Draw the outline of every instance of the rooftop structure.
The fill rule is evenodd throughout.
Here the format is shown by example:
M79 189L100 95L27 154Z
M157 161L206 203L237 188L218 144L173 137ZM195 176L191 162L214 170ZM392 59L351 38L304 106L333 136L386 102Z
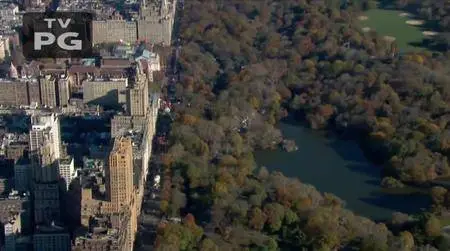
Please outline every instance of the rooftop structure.
M71 245L70 236L68 232L64 227L58 226L53 223L52 225L40 225L36 227L36 230L33 236L33 245L35 251L40 251L44 250L49 251L71 251Z
M125 245L127 233L127 226L129 221L130 215L126 213L119 214L114 214L109 216L97 217L92 217L88 228L77 232L72 250L77 251L105 251L122 250Z

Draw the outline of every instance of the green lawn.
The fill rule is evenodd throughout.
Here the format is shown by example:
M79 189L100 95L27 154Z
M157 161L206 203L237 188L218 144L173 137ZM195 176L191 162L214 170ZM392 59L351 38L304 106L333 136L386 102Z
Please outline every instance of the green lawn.
M400 11L392 10L377 9L373 9L364 13L368 18L367 20L359 21L362 27L369 27L376 32L382 36L392 36L396 38L396 42L398 46L401 50L410 51L419 51L423 48L411 46L407 43L412 42L421 42L423 37L422 31L420 26L412 26L405 23L408 19L414 19L410 17L402 17L398 15L403 12Z
M444 227L450 225L450 217L446 216L442 216L440 217L439 218L439 219L441 223L441 227Z

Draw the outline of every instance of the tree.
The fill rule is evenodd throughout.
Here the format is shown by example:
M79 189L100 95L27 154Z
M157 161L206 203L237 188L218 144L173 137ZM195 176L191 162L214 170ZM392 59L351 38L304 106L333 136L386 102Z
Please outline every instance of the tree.
M434 205L439 206L443 206L445 202L446 199L447 189L446 189L442 187L436 186L431 189L431 197Z
M173 188L172 193L170 208L171 210L171 215L175 215L175 216L179 215L179 210L185 206L186 204L186 195L178 190Z
M219 249L217 245L210 239L209 238L205 238L201 243L200 247L200 251L219 251Z
M409 215L399 212L394 212L392 215L392 217L391 224L395 226L401 227L410 220L410 219Z
M268 242L267 243L267 250L270 251L276 251L278 249L278 245L276 241L277 240L272 239L274 238L269 238Z
M434 215L430 216L425 225L425 231L428 237L436 237L440 235L441 233L441 225L439 219L438 219Z
M184 114L182 119L183 123L183 124L188 125L193 125L197 122L198 118L192 115L188 114Z
M249 225L252 228L256 230L260 230L263 228L266 221L266 216L260 208L256 207L254 207L251 212L250 214Z
M288 208L287 210L286 208L285 216L285 220L287 224L290 224L297 223L299 219L296 213L292 211L292 210Z
M373 238L373 235L369 235L362 240L361 247L361 251L387 251L389 248L387 243L385 242L379 242L377 239Z
M402 250L409 251L413 249L415 245L413 236L410 232L406 231L404 231L400 233L399 240L399 250Z
M162 200L160 203L160 210L165 213L167 213L168 207L169 205L167 201L166 200Z

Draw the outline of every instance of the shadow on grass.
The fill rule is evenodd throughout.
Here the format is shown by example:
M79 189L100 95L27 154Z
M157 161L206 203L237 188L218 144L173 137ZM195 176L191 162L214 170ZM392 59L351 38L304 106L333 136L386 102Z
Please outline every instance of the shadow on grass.
M407 43L410 45L414 47L420 48L434 52L439 52L443 53L447 51L448 51L448 45L444 44L430 38L426 38L419 42L413 42Z

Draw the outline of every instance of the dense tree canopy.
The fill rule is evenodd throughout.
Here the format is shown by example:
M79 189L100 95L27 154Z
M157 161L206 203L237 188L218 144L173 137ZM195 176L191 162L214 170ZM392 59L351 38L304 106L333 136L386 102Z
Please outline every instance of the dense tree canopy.
M434 242L437 237L438 222L432 217L416 220L397 218L391 232L385 224L371 222L348 211L341 200L330 194L321 194L314 187L255 166L252 152L256 149L276 147L283 137L274 124L289 113L307 121L312 128L333 130L344 135L349 132L359 140L369 154L384 165L386 175L385 186L399 186L395 179L405 182L422 183L450 174L447 157L450 147L448 136L450 89L449 67L447 56L428 52L396 55L394 45L373 33L364 33L353 23L360 7L351 4L341 9L343 1L283 0L187 0L181 27L183 44L179 66L183 75L176 92L184 101L175 107L176 117L170 137L170 148L164 162L172 175L171 186L173 191L167 194L163 209L170 215L192 213L202 223L203 232L194 226L168 224L159 231L158 243L161 248L174 247L180 250L273 250L285 246L296 249L305 248L312 250L336 250L347 246L356 247L362 250L408 250ZM436 202L445 204L447 192L434 188L433 197Z

